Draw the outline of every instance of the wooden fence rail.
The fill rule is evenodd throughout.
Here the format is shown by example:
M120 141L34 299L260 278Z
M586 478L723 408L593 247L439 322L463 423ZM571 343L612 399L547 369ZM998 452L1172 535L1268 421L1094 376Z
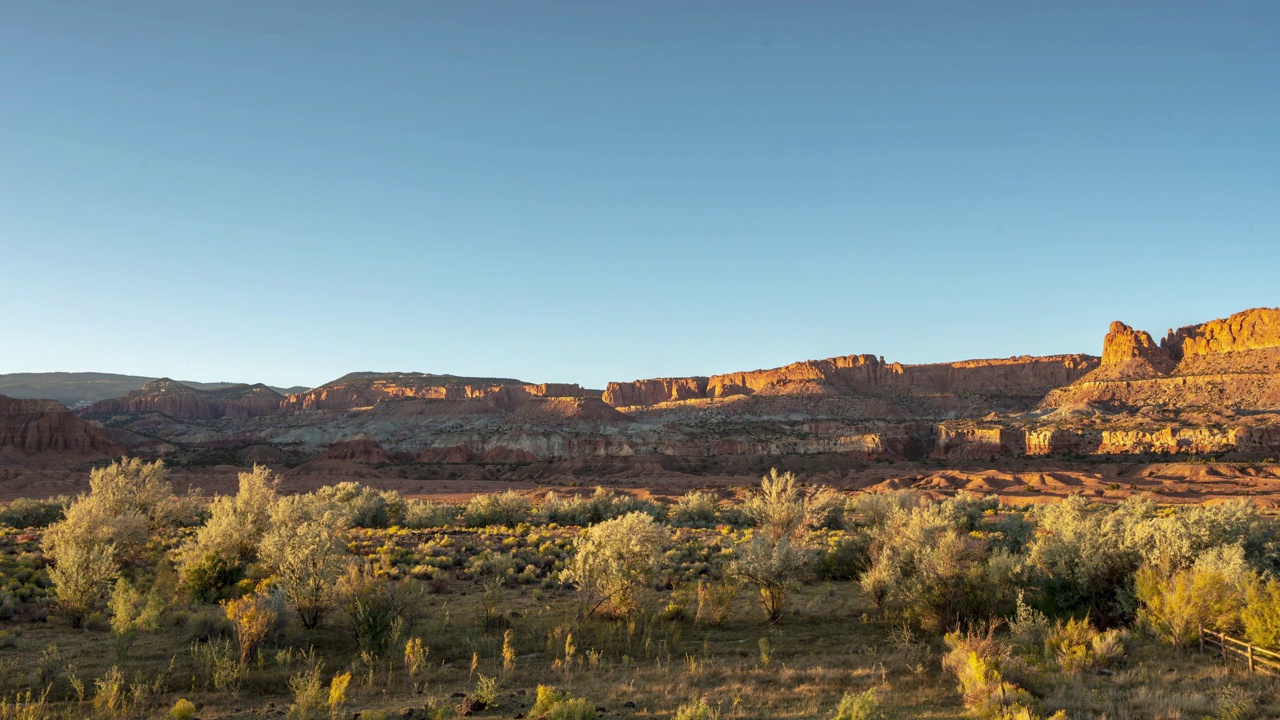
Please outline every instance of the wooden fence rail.
M1201 652L1210 651L1221 657L1224 663L1236 660L1244 662L1250 671L1258 672L1280 678L1280 653L1257 647L1251 643L1228 636L1224 634L1201 628L1199 639Z

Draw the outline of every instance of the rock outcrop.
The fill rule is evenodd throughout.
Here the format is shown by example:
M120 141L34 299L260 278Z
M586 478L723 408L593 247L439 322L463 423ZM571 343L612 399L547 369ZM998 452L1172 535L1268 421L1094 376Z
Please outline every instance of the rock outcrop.
M140 412L156 412L183 419L211 419L253 417L273 414L279 412L284 397L263 384L237 385L215 390L200 390L166 378L151 382L123 397L96 402L81 411L85 414Z
M852 355L795 363L778 368L700 377L639 380L628 383L610 383L604 401L618 407L642 406L682 400L723 398L741 395L821 395L844 396L902 394L911 395L982 393L995 395L1042 396L1053 388L1073 382L1098 366L1098 358L1085 355L1073 355L977 360L921 365L889 363L873 355Z
M1280 308L1256 308L1234 314L1227 318L1170 331L1161 344L1175 359L1180 360L1191 356L1265 349L1280 347Z
M1079 354L906 365L865 354L806 361L765 370L611 383L602 394L571 384L533 384L514 379L404 373L357 373L285 398L260 385L208 390L162 379L122 398L96 403L86 416L107 426L102 432L138 453L196 465L252 457L369 473L484 478L538 475L559 462L608 476L616 467L695 473L761 466L783 456L814 466L846 467L876 461L941 461L958 465L1010 458L1078 456L1219 455L1248 460L1280 456L1280 310L1261 309L1173 331L1158 345L1150 334L1116 321L1109 327L1100 357ZM63 441L39 422L5 436L14 453L65 447L100 452L104 438L62 430ZM374 467L415 462L429 467Z
M668 402L703 398L707 397L707 389L708 377L688 377L686 378L659 378L626 382L610 382L602 397L604 402L615 407L645 406Z
M332 444L324 455L325 459L338 460L367 464L386 464L396 462L409 462L413 460L412 456L406 453L394 453L386 451L375 438L359 437L340 441Z
M511 379L493 378L473 378L415 373L354 373L317 388L289 396L281 406L286 411L325 410L346 410L373 406L380 402L399 399L482 400L499 409L513 409L531 398L540 397L580 396L589 394L576 384L533 384Z
M1024 432L1004 427L956 427L945 423L938 426L938 435L936 444L931 456L935 459L980 459L1003 456L1026 454L1026 437Z
M1066 387L1048 393L1042 405L1052 407L1088 403L1131 408L1154 407L1177 409L1225 409L1255 411L1280 410L1280 309L1253 309L1218 320L1171 331L1157 347L1148 333L1135 330L1120 322L1113 323L1104 341L1102 366Z
M1101 367L1089 377L1095 380L1123 380L1167 375L1174 367L1175 361L1170 352L1164 347L1156 344L1148 332L1136 330L1117 320L1111 324L1110 329L1104 340Z
M27 456L56 453L73 460L108 458L122 452L124 448L113 443L97 428L79 419L63 405L53 400L19 400L0 395L0 449Z

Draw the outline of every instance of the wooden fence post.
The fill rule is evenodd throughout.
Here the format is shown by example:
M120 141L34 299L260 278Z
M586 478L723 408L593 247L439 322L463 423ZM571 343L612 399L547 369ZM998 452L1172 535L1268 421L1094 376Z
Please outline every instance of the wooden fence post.
M1247 660L1248 658L1248 667L1250 672L1253 672L1255 670L1254 663L1254 645L1250 642L1247 647L1248 653Z
M1204 632L1203 624L1200 624L1198 629L1199 641L1199 649L1201 654L1204 654L1205 647L1205 643Z
M1219 633L1218 638L1220 643L1222 658L1224 665L1228 664L1229 660L1228 651L1228 645L1225 634Z

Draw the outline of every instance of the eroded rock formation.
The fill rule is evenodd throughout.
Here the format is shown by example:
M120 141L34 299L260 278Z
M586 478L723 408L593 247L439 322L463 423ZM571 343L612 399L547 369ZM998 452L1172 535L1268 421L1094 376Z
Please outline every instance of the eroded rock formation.
M787 457L815 464L914 460L964 464L991 462L1001 458L1102 455L1122 457L1195 454L1251 458L1280 457L1280 310L1255 310L1171 332L1162 343L1121 322L1111 324L1100 356L1062 355L904 365L866 354L799 362L776 368L701 377L659 378L612 384L601 395L572 384L534 384L512 379L402 373L356 373L282 400L253 385L205 393L168 380L91 409L130 450L206 464L226 462L226 457L274 457L384 473L385 465L418 463L394 472L494 478L568 462L607 476L617 468L745 468Z
M262 384L233 386L213 391L199 390L165 378L145 384L141 389L120 398L98 401L81 411L85 414L135 412L159 412L176 418L193 419L209 419L255 417L279 412L284 397Z
M53 400L16 400L0 394L0 451L5 449L24 455L32 455L56 453L73 460L107 458L122 452L123 448L113 443L97 428L79 419L63 405Z
M289 396L281 406L286 411L325 410L345 410L372 406L379 402L398 399L483 400L500 409L509 410L534 397L581 396L588 394L577 384L531 384L517 380L494 378L472 378L414 373L355 373L317 388Z
M838 396L900 394L973 393L1041 396L1053 388L1073 382L1098 366L1098 358L1084 355L991 359L920 365L889 363L873 355L852 355L826 359L806 361L772 369L716 375L709 378L663 378L611 384L603 397L606 402L619 407L649 405L680 400L722 398L740 395L833 395Z
M1189 356L1263 349L1280 347L1280 308L1256 308L1234 314L1227 318L1170 331L1162 343L1175 359L1181 360Z

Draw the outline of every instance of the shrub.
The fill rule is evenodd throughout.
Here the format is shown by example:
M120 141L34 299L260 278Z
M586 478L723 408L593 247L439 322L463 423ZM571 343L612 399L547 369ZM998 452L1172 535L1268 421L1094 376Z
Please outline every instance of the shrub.
M269 597L261 593L255 593L238 599L226 601L223 606L227 617L234 626L239 648L239 661L242 665L248 663L257 649L267 638L277 619L277 615L273 608Z
M477 681L476 686L471 696L472 707L476 709L484 709L493 706L497 698L497 679L480 674ZM474 670L475 660L473 655L473 668Z
M1094 629L1088 619L1074 619L1059 621L1047 632L1044 642L1046 658L1056 662L1063 673L1074 674L1090 669L1109 666L1117 663L1124 658L1124 632L1116 628L1101 632Z
M557 691L554 687L539 685L536 691L535 702L528 714L530 718L534 719L545 716L555 706L565 701L565 695Z
M1190 642L1201 626L1222 631L1231 631L1239 624L1244 603L1245 588L1253 576L1244 561L1243 547L1237 545L1214 548L1203 554L1192 567L1164 573L1145 565L1136 573L1135 584L1137 596L1142 605L1139 611L1139 619L1156 634L1177 646Z
M1242 614L1243 625L1250 642L1270 648L1280 648L1280 580L1270 579L1264 583L1256 577L1247 582L1245 604Z
M678 499L668 511L668 524L679 527L706 528L716 527L719 508L718 498L712 493L700 491L692 491Z
M804 526L810 529L819 530L823 529L832 530L840 530L846 527L846 498L838 491L829 487L821 487L808 496L805 506L805 515Z
M340 516L317 505L313 498L290 496L278 500L271 512L271 529L264 537L261 550L263 559L281 581L286 598L294 605L305 627L309 629L315 628L323 616L335 603L334 586L344 567L347 554L345 527Z
M330 710L331 716L340 714L341 709L347 702L346 691L350 683L352 676L350 672L333 675L330 681L327 704Z
M909 488L884 492L865 492L854 495L849 501L848 508L866 526L872 528L882 527L896 514L907 511L919 505L924 497Z
M164 609L164 603L158 592L154 589L144 597L127 579L121 578L115 582L109 606L111 613L110 623L117 659L124 660L139 631L156 629L160 616Z
M847 693L843 696L838 706L833 720L874 720L880 716L878 710L879 704L876 691L873 687L859 694Z
M546 522L569 526L580 526L584 527L622 516L631 512L642 512L660 520L664 515L663 509L651 501L641 499L626 493L620 493L597 486L591 496L586 498L575 496L564 499L554 493L549 493L542 503L541 514Z
M616 616L625 616L635 609L637 589L655 580L663 550L669 541L668 532L656 524L650 515L633 512L622 517L597 524L582 531L575 543L575 552L562 575L563 580L576 584L582 596L586 613L591 614L605 607Z
M955 675L964 705L975 717L995 719L1026 717L1039 717L1033 714L1039 708L1036 699L1028 692L1004 677L1004 668L1011 660L1010 649L994 639L994 625L989 625L985 634L973 632L962 634L958 632L949 633L945 639L950 652L943 658L943 668Z
M313 493L317 501L323 503L332 511L343 518L344 524L354 527L367 528L383 528L404 523L408 509L408 504L399 492L393 490L381 491L353 482L344 482L334 485L321 487Z
M428 502L412 499L407 501L404 525L409 528L420 529L452 526L462 509L457 505Z
M57 592L60 610L69 616L77 628L84 617L100 600L106 584L115 578L117 560L135 556L160 529L171 524L177 515L178 504L166 479L166 471L162 462L149 463L125 459L90 472L90 493L80 495L67 509L65 518L47 529L42 540L43 551L54 561L54 567L49 573Z
M85 616L94 610L102 599L108 586L119 574L114 558L115 548L111 544L91 545L86 543L60 541L55 565L48 570L57 598L57 610L71 619L73 627L80 627Z
M322 665L318 662L312 662L308 667L290 677L287 684L294 697L294 701L288 709L287 716L290 720L322 720L328 701L328 694L322 682Z
M191 647L191 654L197 670L197 676L204 684L206 688L219 692L233 692L238 689L243 675L243 667L238 661L237 653L229 638L214 639L206 643L194 642Z
M718 626L724 623L732 614L733 602L739 589L739 584L733 578L726 578L714 583L700 579L697 588L697 606L695 621L701 623L707 623Z
M0 510L0 524L19 529L27 529L44 528L63 519L70 500L65 495L50 499L42 500L19 498L14 500Z
M413 637L406 641L404 651L404 664L406 672L411 678L415 678L425 670L429 649L425 648L420 637Z
M558 704L545 716L546 720L594 720L597 716L592 703L582 698L573 698Z
M163 462L145 463L137 459L124 459L104 468L91 470L89 493L78 496L68 507L63 520L50 526L45 533L43 543L46 552L56 559L63 545L82 543L94 545L113 545L116 558L131 557L137 554L159 529L173 525L182 513L181 504L173 494Z
M680 705L674 716L674 720L719 720L720 715L718 711L710 706L704 698L698 698Z
M773 540L794 537L803 526L807 511L806 498L795 483L795 476L790 472L779 474L776 468L770 470L770 474L763 477L760 490L751 494L742 507L761 532Z
M336 590L339 606L347 615L353 637L361 651L380 658L397 639L402 629L408 625L414 610L412 601L403 582L391 582L376 578L372 565L352 563L338 580Z
M1135 604L1133 597L1133 577L1141 562L1141 555L1132 542L1134 528L1154 516L1154 506L1148 501L1131 497L1117 508L1091 508L1083 496L1073 495L1060 502L1041 505L1036 510L1037 534L1028 547L1028 564L1039 574L1045 608L1055 614L1087 614L1107 624L1115 624L1131 617Z
M483 527L493 525L502 525L510 527L529 520L532 514L532 505L529 499L512 490L501 493L476 495L467 504L463 514L467 527Z
M1002 549L991 553L983 537L964 529L972 521L959 503L937 503L896 512L885 524L874 531L871 542L871 565L861 578L862 589L879 605L895 603L908 618L918 622L927 629L938 630L951 623L969 624L989 617L991 613L1010 610L1014 599L1019 561Z
M757 535L739 547L729 567L729 574L733 577L756 587L760 594L762 607L769 623L778 622L789 600L791 594L800 581L801 574L810 560L810 554L785 537L775 540L767 535Z
M527 716L533 720L593 720L596 716L594 706L586 700L581 698L573 698L558 692L553 688L546 686L538 685L535 702Z
M195 705L190 701L186 699L178 699L169 711L168 716L171 720L194 720L196 711Z
M254 465L252 472L240 472L238 492L234 497L218 496L213 499L208 520L177 553L183 582L197 598L206 601L212 600L240 579L245 565L257 559L261 542L269 526L271 509L277 500L278 481L266 467Z
M870 537L866 533L858 532L857 533L831 536L826 549L818 558L815 567L816 574L821 578L827 580L852 580L860 578L870 564Z
M227 595L244 576L246 569L244 565L229 560L216 552L208 552L200 556L185 556L181 570L182 584L194 599L201 602L212 602Z

